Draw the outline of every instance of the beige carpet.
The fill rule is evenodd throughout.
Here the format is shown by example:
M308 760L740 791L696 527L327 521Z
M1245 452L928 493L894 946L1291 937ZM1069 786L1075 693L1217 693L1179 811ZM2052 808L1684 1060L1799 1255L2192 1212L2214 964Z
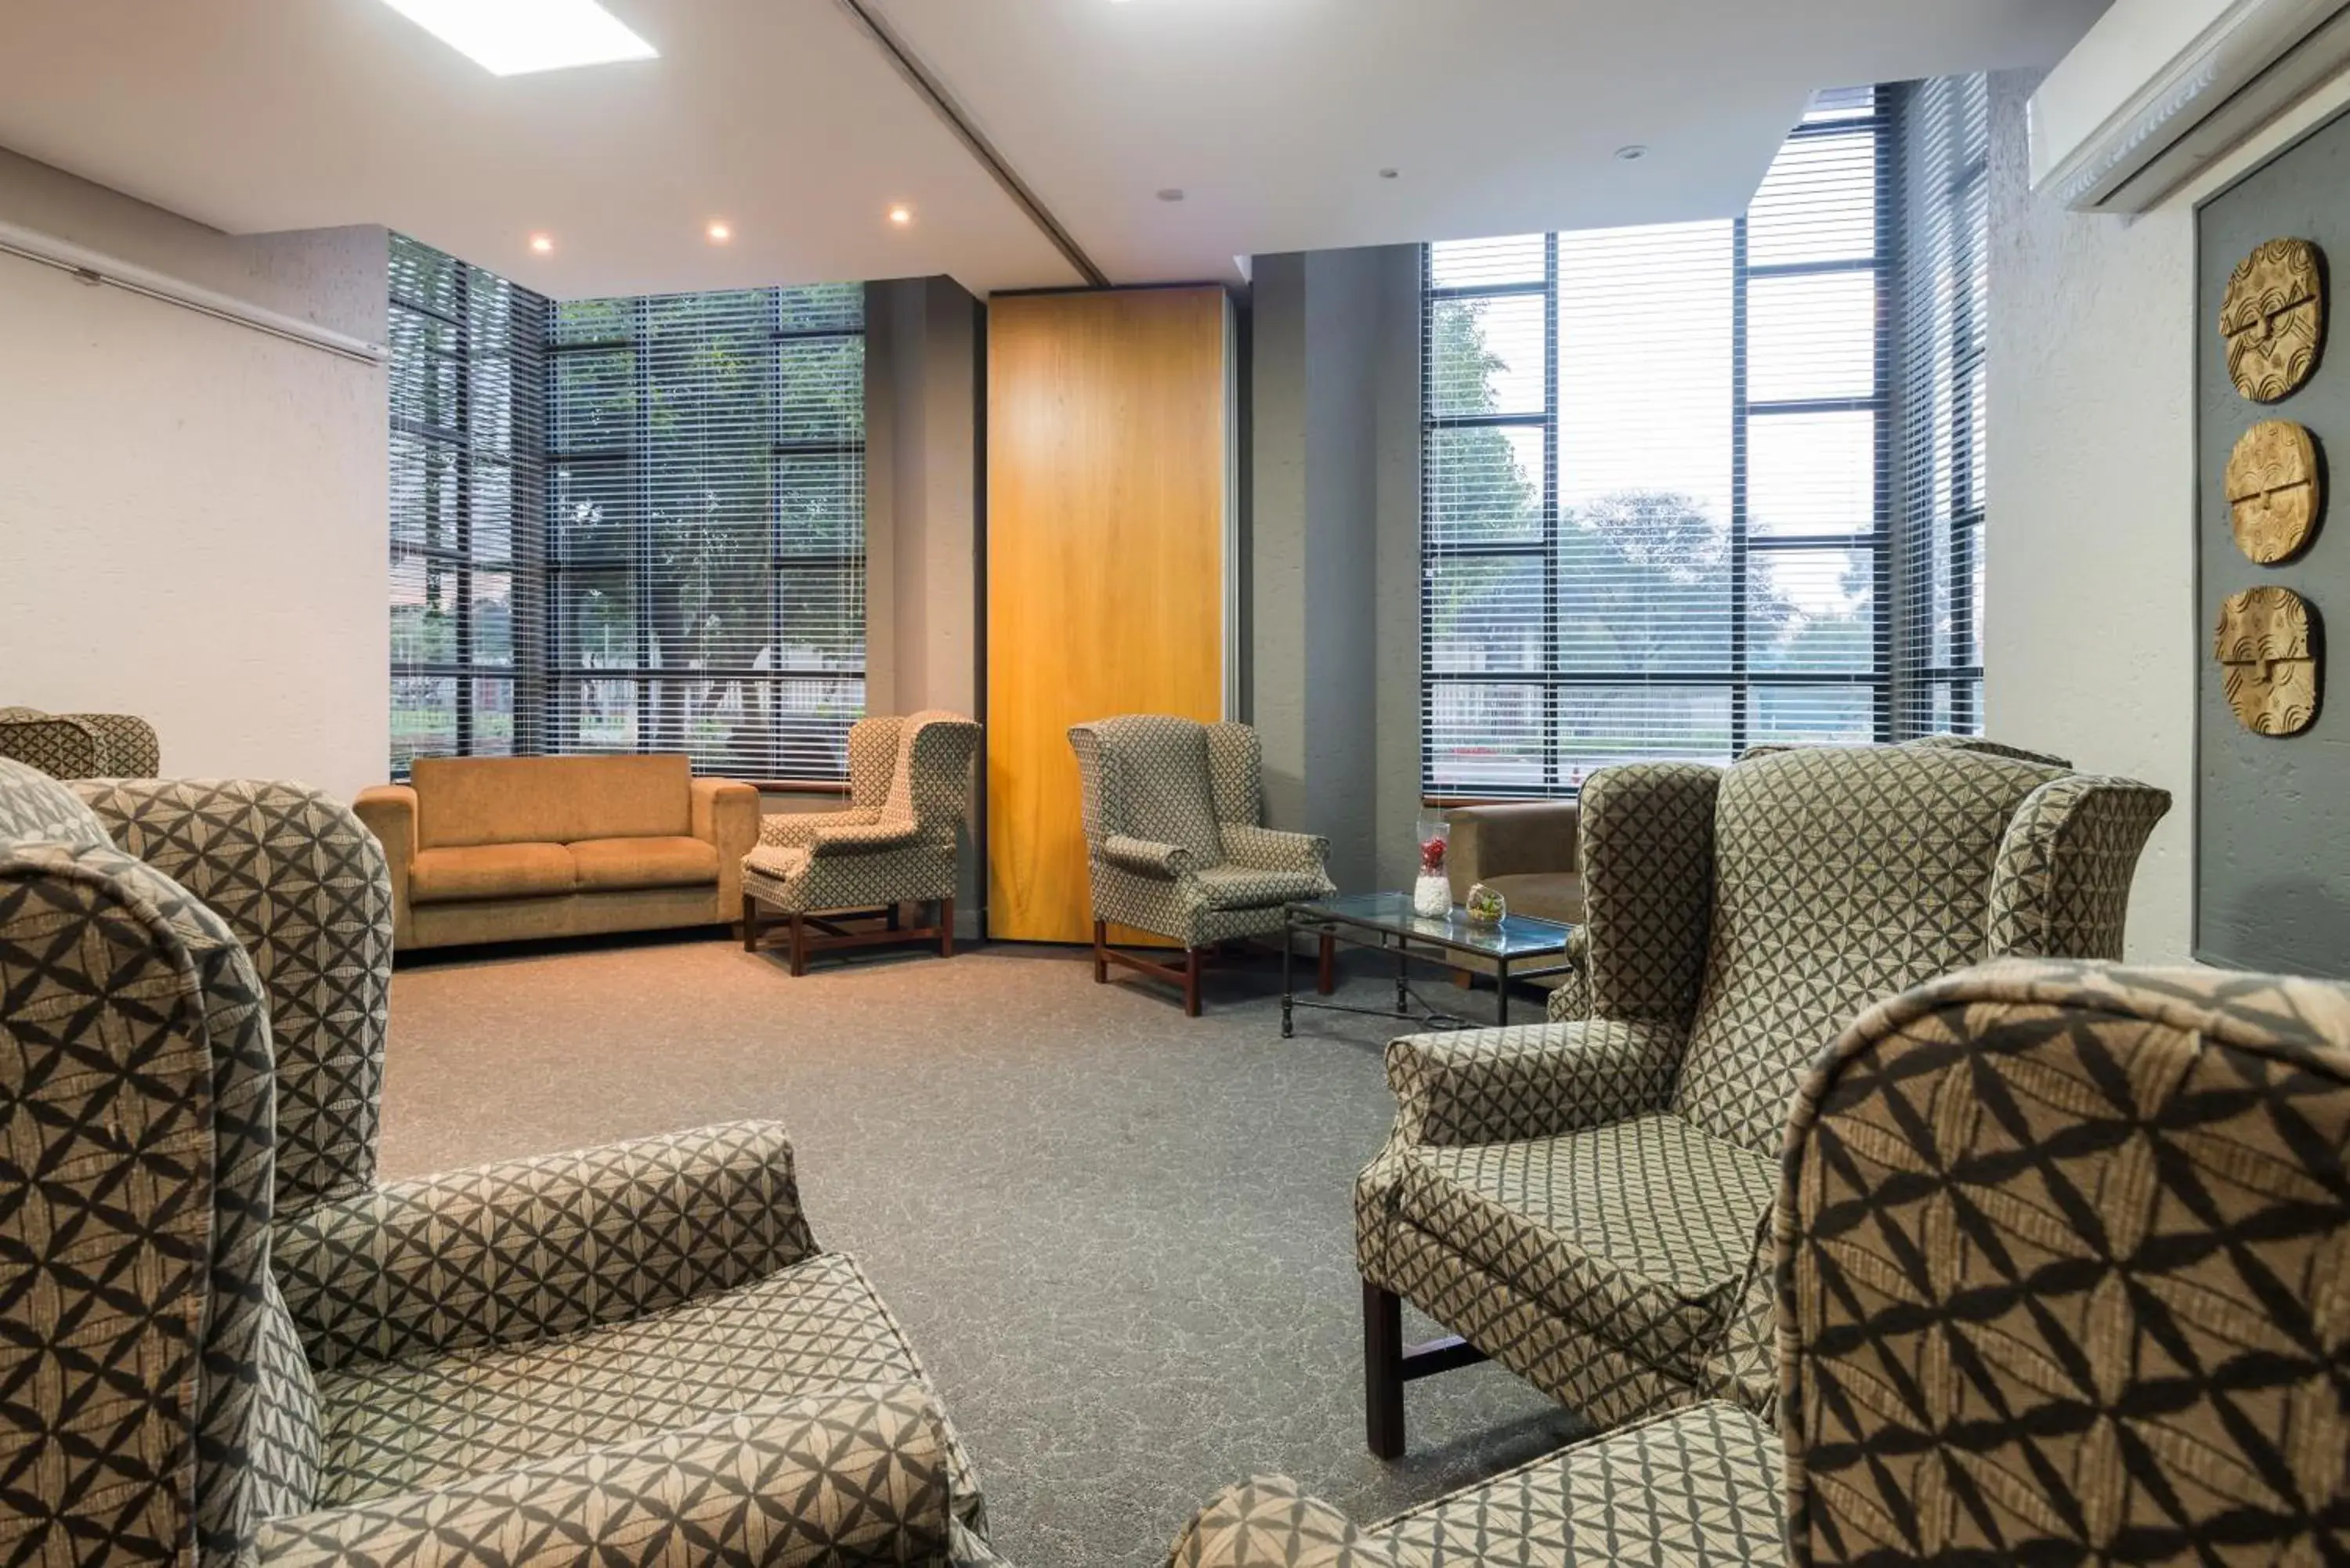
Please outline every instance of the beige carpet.
M805 1199L820 1242L862 1259L922 1354L983 1475L999 1549L1023 1568L1159 1563L1189 1511L1222 1485L1253 1472L1284 1471L1366 1520L1555 1447L1574 1433L1572 1419L1506 1373L1482 1366L1413 1386L1409 1457L1383 1465L1362 1449L1358 1303L1351 1240L1351 1178L1382 1138L1391 1110L1379 1060L1388 1026L1378 1020L1303 1013L1299 1038L1279 1040L1273 967L1216 976L1204 1019L1187 1023L1169 992L1131 979L1097 988L1083 958L1063 950L996 947L947 961L889 956L824 966L795 981L775 958L702 938L406 966L394 978L384 1137L385 1174L397 1176L739 1117L774 1117L793 1134ZM1377 1005L1392 981L1352 981L1345 999ZM1461 995L1431 974L1430 999L1457 1006Z

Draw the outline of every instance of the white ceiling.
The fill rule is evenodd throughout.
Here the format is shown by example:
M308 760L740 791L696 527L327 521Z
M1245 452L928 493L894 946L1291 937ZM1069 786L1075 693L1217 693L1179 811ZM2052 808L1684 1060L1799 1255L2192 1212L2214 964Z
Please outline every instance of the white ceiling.
M948 273L977 291L1069 284L1077 276L833 0L605 0L662 58L537 76L494 78L375 0L7 0L0 7L0 145L233 233L381 222L559 296ZM1740 209L1812 88L2054 61L2105 8L2102 0L874 0L882 13L1076 241L1117 283L1235 276L1235 256L1279 251L1720 215ZM720 216L738 236L720 249L701 235ZM885 215L899 202L917 214L902 230ZM555 237L551 256L527 249L534 231ZM1637 163L1613 157L1627 142L1651 150Z

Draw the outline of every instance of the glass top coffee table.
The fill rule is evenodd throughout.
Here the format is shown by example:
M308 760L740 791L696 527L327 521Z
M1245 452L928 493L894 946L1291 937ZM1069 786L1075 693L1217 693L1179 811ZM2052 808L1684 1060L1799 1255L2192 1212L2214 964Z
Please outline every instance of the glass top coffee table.
M1492 963L1497 981L1497 1023L1508 1023L1510 981L1568 971L1572 966L1565 956L1573 927L1528 916L1509 915L1495 924L1472 924L1457 906L1446 918L1417 916L1409 894L1391 892L1348 896L1289 905L1285 912L1282 1003L1282 1036L1293 1037L1293 1009L1303 1008L1408 1019L1441 1027L1471 1027L1471 1021L1423 1004L1415 1012L1408 966L1414 961L1451 968L1462 954ZM1396 960L1396 1003L1392 1012L1297 997L1293 981L1295 938L1308 934L1319 939L1318 992L1326 997L1334 989L1335 950L1341 944L1391 952Z

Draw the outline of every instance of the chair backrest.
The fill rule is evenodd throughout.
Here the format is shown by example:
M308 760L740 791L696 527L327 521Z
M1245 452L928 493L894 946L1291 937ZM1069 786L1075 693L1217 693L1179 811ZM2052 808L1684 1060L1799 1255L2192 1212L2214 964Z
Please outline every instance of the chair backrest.
M41 1541L30 1561L150 1560L226 1568L264 1515L303 1510L314 1497L319 1449L315 1386L269 1267L274 1123L268 1007L251 961L220 918L154 868L113 846L80 803L28 767L0 761L0 966L8 1002L0 1018L0 1189L11 1195L10 1247L0 1250L0 1286L15 1331L0 1337L0 1386L10 1389L11 1438L33 1462L12 1465L11 1501Z
M924 829L951 837L970 812L972 761L979 738L979 725L963 716L945 710L925 710L907 716L900 724L899 753L882 814L913 820Z
M1143 714L1112 717L1072 727L1069 734L1077 752L1086 802L1084 815L1089 841L1116 835L1190 850L1201 867L1222 864L1224 857L1218 824L1216 792L1211 774L1209 725L1177 716Z
M2122 909L2139 847L2168 803L2163 793L1980 749L1932 742L1892 746L1804 748L1752 757L1721 774L1714 808L1711 908L1705 968L1672 1108L1704 1129L1762 1151L1775 1149L1795 1084L1825 1044L1871 1002L2021 945L2026 950L2079 957L2119 957ZM2027 882L2022 911L1994 938L1994 905L2012 905ZM2095 839L2097 853L2085 857L2062 846L2066 837Z
M276 1202L281 1217L325 1199L354 1195L374 1186L393 941L390 887L381 845L348 805L306 785L270 780L125 780L88 782L71 786L119 846L172 879L222 919L246 950L268 992L276 1089Z
M689 836L691 832L691 763L682 753L637 755L415 759L411 774L418 803L417 845L420 849L530 842L568 843L598 838Z
M1781 1418L1787 1444L1791 1563L2322 1563L2340 1560L2350 1520L2350 986L2198 970L2136 971L2101 964L2008 961L1953 976L1877 1006L1840 1037L1803 1087L1785 1139L1785 1183L1779 1207Z
M28 707L0 708L0 757L20 761L57 778L68 780L109 776L150 777L160 773L160 752L156 732L148 722L134 715L106 713L50 714Z

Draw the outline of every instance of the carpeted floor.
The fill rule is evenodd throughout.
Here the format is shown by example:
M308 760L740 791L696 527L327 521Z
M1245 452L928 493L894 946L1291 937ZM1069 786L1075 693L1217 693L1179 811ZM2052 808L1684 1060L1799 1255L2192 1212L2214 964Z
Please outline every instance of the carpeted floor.
M1352 1262L1350 1184L1392 1114L1379 1058L1390 1025L1375 1019L1303 1013L1297 1039L1278 1039L1275 969L1238 970L1213 979L1204 1018L1188 1023L1168 991L1130 979L1097 988L1083 958L1065 950L993 947L947 961L885 955L792 979L775 958L712 939L404 966L394 980L384 1135L385 1174L398 1176L732 1118L775 1117L794 1135L804 1196L820 1242L861 1258L923 1355L983 1473L998 1548L1023 1568L1158 1563L1189 1512L1221 1486L1253 1472L1285 1471L1365 1521L1558 1446L1575 1434L1575 1419L1500 1369L1480 1366L1412 1386L1409 1456L1384 1465L1363 1449L1357 1280ZM1424 990L1438 1002L1490 1009L1490 992L1467 1000L1431 972ZM1378 1004L1392 981L1351 979L1341 999Z

